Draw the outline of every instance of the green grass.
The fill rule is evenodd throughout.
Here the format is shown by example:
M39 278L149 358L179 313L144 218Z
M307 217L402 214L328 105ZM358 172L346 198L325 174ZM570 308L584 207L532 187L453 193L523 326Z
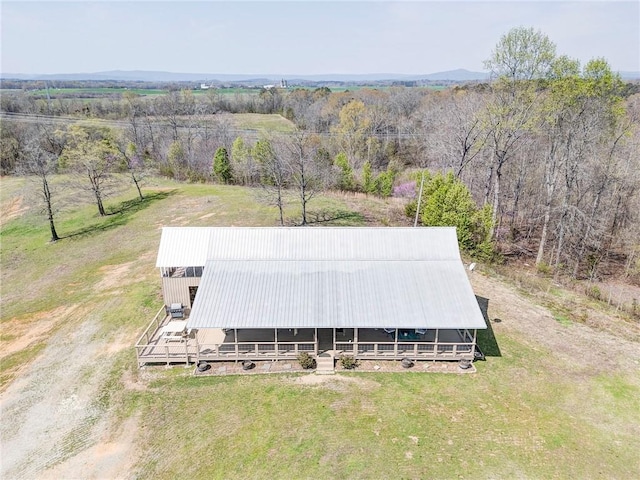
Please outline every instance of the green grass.
M278 132L283 133L292 132L296 130L295 124L278 114L266 114L244 113L233 114L231 118L237 128L242 129L257 130L267 132Z
M86 369L76 382L90 382L98 374L103 376L93 405L101 418L107 414L114 431L127 419L136 418L134 475L138 478L384 478L636 478L640 472L636 458L640 445L640 385L636 366L616 374L590 373L537 344L536 348L508 328L482 331L478 338L488 359L475 363L477 374L453 375L419 372L342 374L352 381L329 380L327 384L303 385L295 381L298 375L245 375L222 377L192 377L192 369L156 367L137 368L133 344L162 303L159 277L154 265L162 226L277 226L277 209L257 203L256 190L232 186L179 183L157 178L146 187L147 200L137 203L133 188L107 201L108 217L98 217L94 204L82 202L58 214L59 243L49 243L49 229L34 207L0 227L2 325L29 321L63 307L75 306L75 310L59 319L60 324L81 326L88 316L99 321L95 342L128 341L131 347L111 358L104 352L105 369ZM326 195L311 201L310 211L339 218L337 225L393 224L389 203L372 197L358 199L352 196ZM45 336L2 360L2 389L13 381L20 367L38 359L49 338ZM0 205L3 209L29 190L22 179L0 178ZM75 451L90 422L68 434L69 456ZM299 217L299 207L290 204L286 216L293 224ZM17 335L3 330L3 342L15 341ZM137 382L138 388L127 386L125 376Z
M81 310L63 321L80 323L88 310L100 318L102 326L96 336L108 338L123 332L130 332L132 342L162 304L160 285L154 265L159 239L159 227L188 225L201 226L229 225L242 226L276 226L278 221L277 209L258 203L258 190L231 186L196 184L188 185L164 179L151 179L145 191L145 200L139 201L133 188L104 202L108 215L100 218L95 205L78 197L77 203L66 207L56 216L56 226L60 241L51 244L49 226L32 199L38 192L21 178L4 177L0 181L0 205L5 213L16 199L21 199L21 205L31 205L26 212L11 220L3 220L0 232L2 267L0 326L16 321L27 326L35 318L50 318L59 307L75 306ZM339 219L332 224L361 223L362 215L349 209L338 199L320 196L309 204L310 212L329 213ZM17 367L36 358L43 344L36 339L29 347L3 360L3 386L15 376ZM105 287L96 288L110 270L121 265L126 265L122 278ZM299 222L299 209L292 205L286 212L289 223ZM3 329L2 342L11 342L16 335ZM123 289L121 296L113 294Z
M321 476L340 478L592 478L594 472L602 471L612 478L633 474L637 441L629 434L603 434L597 418L587 419L569 413L564 402L574 389L570 382L560 380L551 386L543 374L522 372L518 361L501 358L476 375L460 375L406 373L392 374L348 374L356 381L304 387L293 382L294 376L251 376L194 378L185 373L180 377L156 374L160 378L149 385L153 390L163 394L147 393L138 398L147 434L141 439L143 450L152 454L144 458L139 467L140 477L167 478L313 478ZM172 455L165 457L163 446L171 444ZM615 455L609 442L616 439ZM526 352L526 360L533 360L532 352ZM509 376L517 376L518 380L504 381Z

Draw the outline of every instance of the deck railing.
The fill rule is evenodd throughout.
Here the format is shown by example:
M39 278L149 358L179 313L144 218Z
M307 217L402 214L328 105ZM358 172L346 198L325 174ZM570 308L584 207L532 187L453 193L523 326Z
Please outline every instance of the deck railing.
M317 346L316 342L310 341L308 342L243 342L224 344L201 344L197 350L196 361L221 359L222 360L245 359L272 359L297 357L300 353L305 352L311 355L317 355Z
M458 359L466 358L473 359L473 345L469 343L419 342L359 342L355 343L351 342L336 342L335 347L335 355L343 354L350 355L360 358L397 358L406 356L411 358Z
M163 305L159 310L155 316L136 343L136 347L150 344L153 336L159 329L162 323L167 315L165 306Z

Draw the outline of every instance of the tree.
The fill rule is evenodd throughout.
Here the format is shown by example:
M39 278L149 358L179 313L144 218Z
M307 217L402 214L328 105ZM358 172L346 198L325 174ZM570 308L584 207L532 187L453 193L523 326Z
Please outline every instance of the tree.
M249 148L246 146L242 137L237 137L233 142L231 152L231 156L232 168L236 181L244 185L251 185L254 183L255 169L252 156Z
M387 169L379 174L375 180L376 190L378 194L384 198L392 196L393 190L393 186L396 174L395 168L390 164Z
M252 151L252 155L258 164L260 169L260 183L263 193L263 197L267 203L278 208L280 225L284 227L285 190L288 185L289 177L288 167L281 153L276 152L270 140L264 138L257 141Z
M334 164L338 169L338 188L344 191L353 191L356 189L356 185L353 171L344 152L340 152L335 159Z
M491 229L490 220L491 206L478 208L466 186L451 171L445 175L439 173L433 176L426 172L425 176L420 210L419 214L423 225L432 226L455 226L460 246L465 250L485 255L490 254L493 248L489 239L489 234ZM412 215L415 211L415 207L406 210Z
M364 192L368 194L372 194L376 192L376 183L374 179L373 179L371 163L367 161L363 164L362 173L362 184Z
M51 181L51 177L55 172L57 162L57 158L42 147L38 139L32 139L27 144L25 150L25 160L21 166L20 173L37 177L39 185L38 190L44 207L44 211L47 217L50 229L52 242L58 241L59 237L56 230L54 218L55 211Z
M526 138L526 134L537 124L537 112L536 108L541 91L537 80L548 77L551 66L555 58L555 46L546 35L531 28L520 27L511 30L501 38L485 65L495 80L491 85L492 97L486 112L486 119L493 156L493 199L492 238L498 223L498 214L501 204L501 180L505 164L510 160Z
M318 149L318 145L317 138L302 130L298 130L287 137L283 143L286 151L286 161L291 174L291 180L293 185L297 191L301 206L301 225L308 225L307 210L308 204L311 200L324 186L326 178L327 172L324 171L316 160L316 153Z
M213 172L216 178L223 183L227 184L231 182L233 178L231 167L227 151L225 147L219 147L216 151L214 156L213 165Z
M122 141L118 144L118 148L123 159L127 170L137 190L140 201L144 199L141 189L141 185L144 179L145 167L145 162L143 156L138 153L136 145L132 142L126 144Z
M365 103L359 100L352 100L341 109L339 114L340 122L333 130L336 133L341 150L346 153L348 159L351 164L356 166L361 164L359 160L363 157L364 153L367 149L367 134L370 132L371 122L367 114Z
M106 215L103 203L104 198L111 194L114 186L112 175L114 169L119 160L119 153L115 145L112 131L107 127L87 123L70 125L67 130L67 142L61 157L62 164L88 180L89 184L87 189L93 194L100 216Z

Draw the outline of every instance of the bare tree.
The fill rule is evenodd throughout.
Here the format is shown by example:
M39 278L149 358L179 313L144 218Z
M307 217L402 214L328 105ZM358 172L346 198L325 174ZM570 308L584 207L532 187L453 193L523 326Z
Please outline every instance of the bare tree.
M260 184L262 192L261 196L267 204L278 207L280 225L284 227L284 212L286 188L288 187L290 180L290 171L286 162L281 141L276 141L274 146L272 141L266 138L261 138L256 144L252 150L251 155L258 165L260 172Z
M40 143L39 138L32 138L26 146L24 153L25 157L18 172L26 175L35 177L38 182L38 192L43 206L43 210L47 217L51 234L51 241L54 242L60 240L54 222L55 213L54 198L51 183L51 178L54 174L56 169L57 160L56 156L44 149Z
M323 171L320 165L316 160L316 155L319 143L318 138L311 135L308 132L299 130L285 138L284 147L287 156L286 161L291 173L291 180L292 184L297 191L301 207L301 225L308 225L308 204L319 192L323 187L327 172Z

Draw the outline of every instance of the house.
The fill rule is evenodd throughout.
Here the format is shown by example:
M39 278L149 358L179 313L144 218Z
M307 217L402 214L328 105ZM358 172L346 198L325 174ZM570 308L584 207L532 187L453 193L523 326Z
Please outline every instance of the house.
M306 352L312 355L350 355L358 358L384 359L473 360L476 348L476 331L487 327L460 257L455 227L393 228L335 227L316 228L164 227L162 231L156 266L160 269L165 307L158 314L136 346L139 364L158 362L284 359Z

